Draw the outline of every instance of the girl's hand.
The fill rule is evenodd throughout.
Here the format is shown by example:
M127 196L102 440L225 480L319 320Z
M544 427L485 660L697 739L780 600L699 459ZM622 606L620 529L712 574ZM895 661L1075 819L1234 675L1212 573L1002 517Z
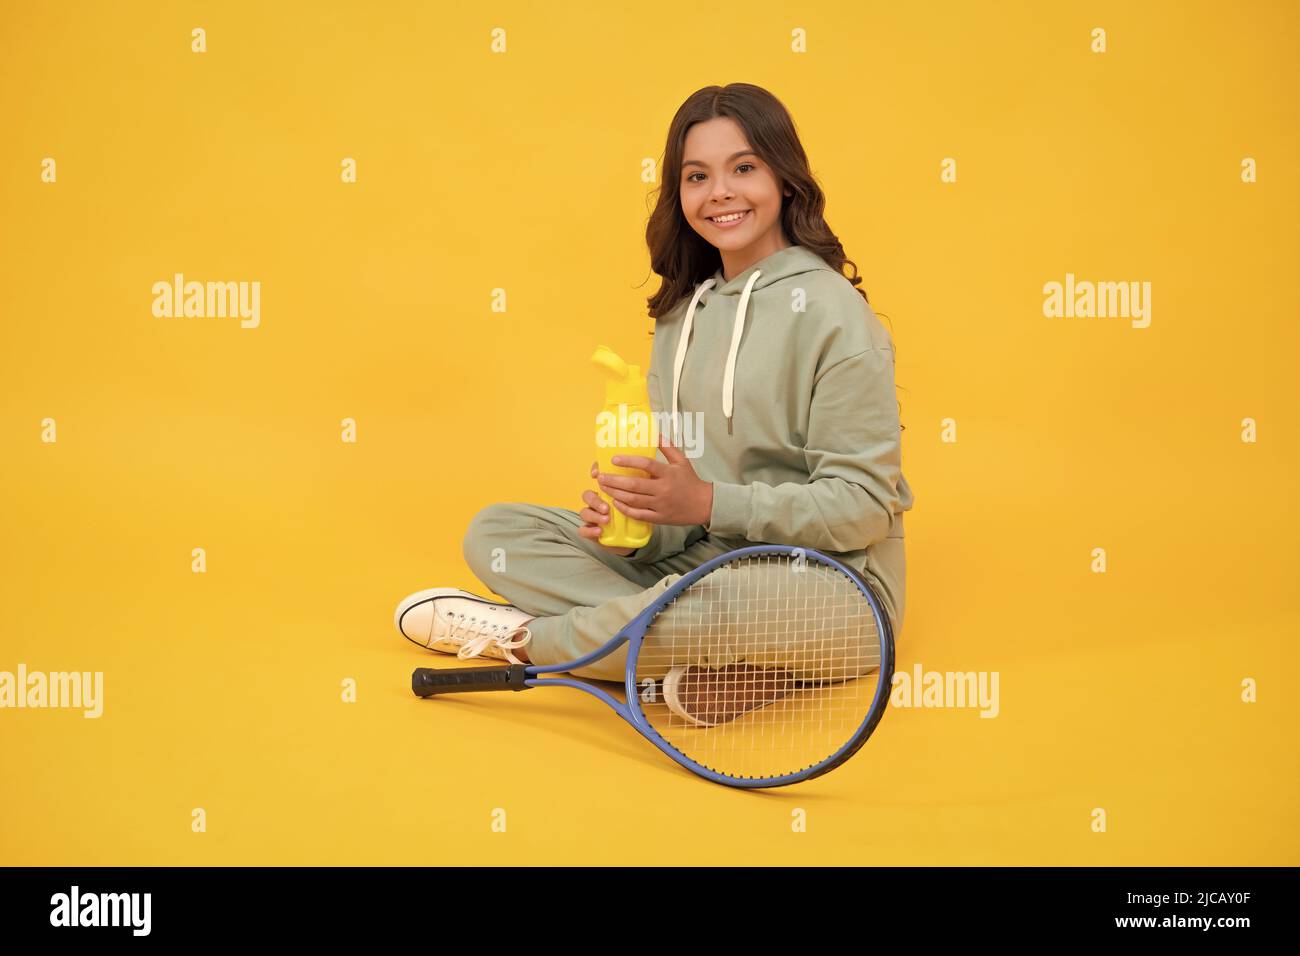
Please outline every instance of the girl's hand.
M668 463L662 463L655 458L622 455L611 458L612 464L644 470L650 478L601 474L597 476L600 488L613 498L615 507L632 518L662 525L706 525L710 521L713 501L713 484L700 479L682 451L660 435L659 447Z
M584 524L578 531L580 536L597 540L603 532L603 526L609 522L608 506L594 490L585 490L582 496L584 503L588 506L578 513ZM602 545L612 552L625 557L637 549L629 547ZM594 479L598 474L597 462L592 462L591 475Z

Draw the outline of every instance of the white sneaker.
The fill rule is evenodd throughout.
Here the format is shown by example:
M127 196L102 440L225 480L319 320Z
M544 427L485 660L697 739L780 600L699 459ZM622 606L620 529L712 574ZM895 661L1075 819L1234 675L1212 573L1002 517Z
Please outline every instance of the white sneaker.
M462 590L450 588L436 588L416 592L403 599L396 608L394 622L404 637L423 647L447 653L455 653L461 659L485 656L518 664L523 664L511 649L524 646L533 636L526 623L533 618L512 605L491 601Z

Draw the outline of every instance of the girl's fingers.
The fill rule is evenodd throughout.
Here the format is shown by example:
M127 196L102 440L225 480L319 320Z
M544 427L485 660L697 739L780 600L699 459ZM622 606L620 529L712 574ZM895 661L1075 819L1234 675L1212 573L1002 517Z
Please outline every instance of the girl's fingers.
M654 498L646 494L638 494L634 492L625 492L620 488L617 492L611 493L610 497L614 500L614 505L621 511L626 511L631 507L639 507L643 509L654 504Z
M601 513L608 513L608 507L595 491L588 490L583 493L583 500L593 509Z

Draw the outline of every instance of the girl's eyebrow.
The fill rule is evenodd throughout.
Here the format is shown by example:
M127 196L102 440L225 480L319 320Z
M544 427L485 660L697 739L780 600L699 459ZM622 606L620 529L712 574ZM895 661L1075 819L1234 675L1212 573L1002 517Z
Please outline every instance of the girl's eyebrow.
M742 150L731 155L726 161L728 162L733 161L741 156L750 155L757 157L757 153L751 150ZM683 168L686 166L694 165L708 168L704 162L696 160L687 160L682 163Z

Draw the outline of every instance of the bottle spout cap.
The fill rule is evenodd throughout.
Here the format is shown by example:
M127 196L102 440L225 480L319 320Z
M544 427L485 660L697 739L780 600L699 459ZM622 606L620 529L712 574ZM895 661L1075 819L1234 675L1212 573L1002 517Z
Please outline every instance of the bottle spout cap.
M597 347L590 360L602 369L614 380L620 382L627 382L632 372L639 374L639 368L635 366L630 366L616 353L608 347L602 344Z
M611 349L604 345L599 345L590 360L605 372L606 400L608 404L646 405L649 409L646 381L640 365L629 364Z

